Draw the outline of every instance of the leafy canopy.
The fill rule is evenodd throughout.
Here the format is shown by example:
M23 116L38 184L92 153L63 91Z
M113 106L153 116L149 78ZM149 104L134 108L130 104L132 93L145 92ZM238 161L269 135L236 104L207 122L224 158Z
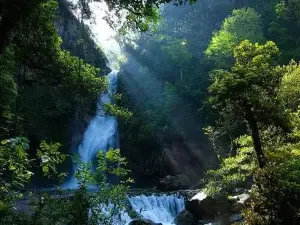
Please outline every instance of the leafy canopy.
M231 70L232 71L224 70L214 70L212 73L212 83L209 88L210 96L209 100L213 105L215 107L221 110L229 104L232 106L233 112L240 113L244 113L244 108L248 103L258 115L263 116L264 113L269 112L271 108L274 108L274 95L276 95L282 74L280 69L278 67L274 66L272 61L274 57L279 54L279 50L274 42L269 41L265 44L261 45L257 43L253 44L247 40L241 42L234 50L235 63ZM264 116L265 118L269 116L269 114Z
M210 43L208 47L205 52L206 56L215 63L217 67L222 68L227 68L231 66L233 62L233 50L240 42L244 40L248 40L252 42L260 42L264 39L262 30L261 25L261 21L260 16L254 9L250 8L241 8L243 9L234 10L231 16L227 17L222 24L221 29L214 34Z

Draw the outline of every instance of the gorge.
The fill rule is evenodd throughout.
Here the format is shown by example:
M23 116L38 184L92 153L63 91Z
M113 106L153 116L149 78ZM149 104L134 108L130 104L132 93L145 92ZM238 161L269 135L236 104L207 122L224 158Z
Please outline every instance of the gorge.
M231 225L300 225L300 50L300 5L298 0L97 0L22 0L16 1L4 0L0 2L0 225L199 225L208 224Z

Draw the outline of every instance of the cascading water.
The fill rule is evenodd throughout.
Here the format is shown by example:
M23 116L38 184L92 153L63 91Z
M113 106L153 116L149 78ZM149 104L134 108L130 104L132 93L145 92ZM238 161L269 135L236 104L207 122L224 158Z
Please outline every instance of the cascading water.
M161 223L164 225L171 225L178 214L185 209L184 197L177 195L169 195L163 194L165 195L154 195L148 196L144 195L134 196L129 198L130 203L132 207L136 212L136 213L140 215L145 219L151 220L155 223Z
M79 146L77 152L82 162L91 163L94 161L98 151L106 151L110 148L114 148L118 147L117 138L118 131L117 130L117 121L115 117L106 114L103 108L104 104L110 103L112 99L112 95L116 93L117 83L117 71L113 71L107 75L109 84L107 92L99 97L97 104L97 111L95 116L91 121L87 129L84 134L83 141ZM133 210L138 214L145 219L148 219L156 223L161 223L164 225L171 225L178 213L184 210L185 206L183 197L176 195L153 195L149 196L143 195L133 196L128 198ZM63 185L64 188L71 189L77 188L78 185L74 175L72 178ZM127 225L132 220L126 212L122 212L122 219ZM114 224L124 224L123 222L119 222L117 217ZM101 207L105 210L105 207Z
M115 70L107 75L107 77L109 84L107 92L100 96L97 103L97 109L95 117L91 121L87 129L84 134L83 140L78 149L77 152L81 161L85 163L91 163L94 161L98 151L106 151L110 148L117 148L117 122L116 118L105 113L103 106L108 103L110 103L112 99L112 95L116 93L117 85L117 77L118 71ZM78 186L77 181L74 175L63 185L63 188L72 189L76 188Z
M84 135L83 141L79 147L78 152L81 160L86 163L89 163L93 161L98 151L100 150L105 152L111 147L116 147L117 121L115 117L106 114L103 108L104 104L110 103L112 95L116 93L117 79L117 71L113 71L107 76L109 83L108 92L102 95L97 103L97 112L95 116L91 121Z
M158 224L169 225L174 225L174 220L179 213L185 209L184 197L180 195L176 194L168 195L165 194L161 195L153 195L148 196L144 195L140 195L128 197L129 202L131 205L133 211L135 211L139 218L146 219ZM121 211L120 210L120 214L113 217L113 223L111 224L118 225L128 225L133 220L125 209ZM113 205L106 205L100 204L100 208L103 214L110 216L109 212L113 207ZM106 224L98 224L101 225L108 225Z

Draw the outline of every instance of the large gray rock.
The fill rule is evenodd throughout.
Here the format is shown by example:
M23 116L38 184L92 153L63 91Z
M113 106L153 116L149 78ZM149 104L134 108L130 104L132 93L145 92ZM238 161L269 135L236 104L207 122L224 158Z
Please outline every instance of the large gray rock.
M155 223L149 220L139 219L135 220L134 220L129 223L129 225L163 225L160 223Z
M240 211L244 208L245 204L249 203L251 199L249 194L247 193L242 193L244 194L237 195L232 198L234 201L233 206L232 204L231 210L232 212L237 213L242 212Z
M190 212L197 220L213 220L221 215L225 215L229 213L231 204L227 199L226 197L222 197L214 198L207 196L202 192L199 192L199 193L189 200L186 205L186 210Z

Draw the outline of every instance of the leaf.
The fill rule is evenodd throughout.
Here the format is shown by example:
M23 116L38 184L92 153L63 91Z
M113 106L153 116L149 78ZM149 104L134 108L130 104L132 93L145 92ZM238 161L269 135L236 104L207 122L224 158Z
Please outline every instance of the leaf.
M14 165L10 165L9 168L11 171L16 170L16 167Z
M48 166L44 166L43 165L42 170L44 173L48 173L49 169Z
M50 160L48 156L44 155L46 156L43 156L41 157L42 163L45 163L49 161Z
M8 140L2 140L1 143L2 145L6 145L8 142Z

